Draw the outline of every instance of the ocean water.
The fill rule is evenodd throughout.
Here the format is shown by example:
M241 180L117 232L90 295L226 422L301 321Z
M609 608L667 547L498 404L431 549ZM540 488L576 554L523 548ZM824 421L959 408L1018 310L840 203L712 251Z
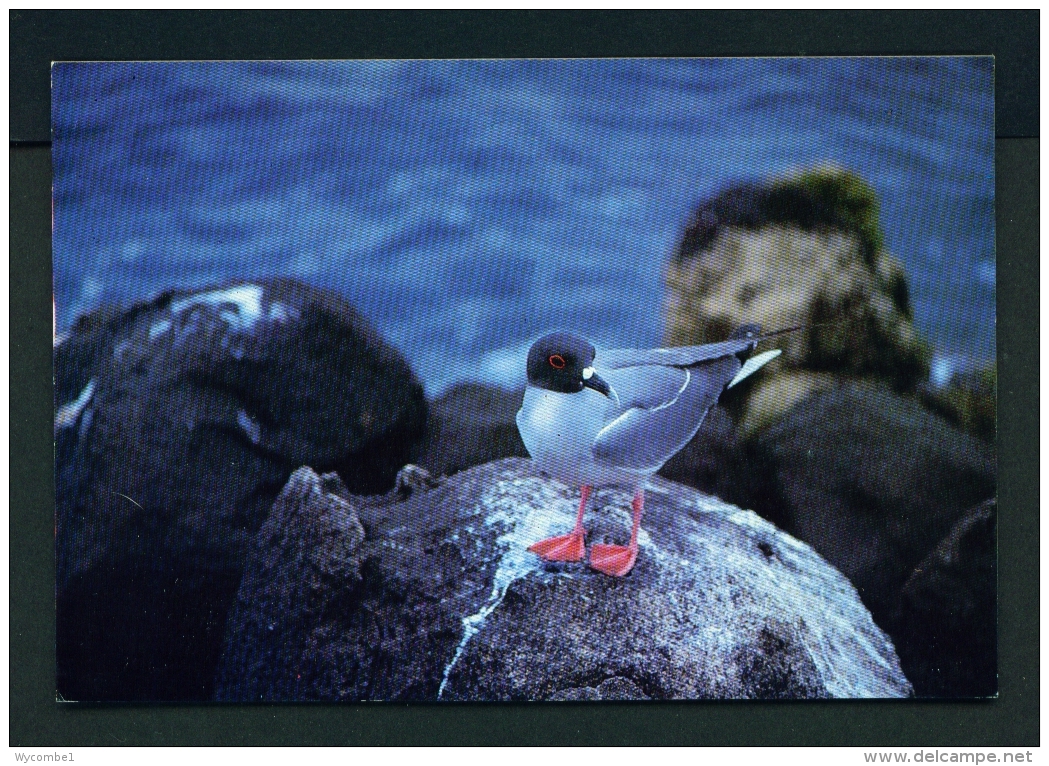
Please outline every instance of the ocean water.
M56 63L52 72L54 187L54 288L58 331L100 303L128 304L170 288L191 288L276 275L290 276L343 293L406 356L432 395L463 379L515 387L523 383L523 355L534 337L553 328L581 331L600 345L655 345L662 339L663 271L694 205L731 183L780 175L792 169L832 162L861 174L878 191L887 246L907 268L918 327L937 347L936 376L995 357L993 64L990 58L856 58L852 59L750 59L120 63Z

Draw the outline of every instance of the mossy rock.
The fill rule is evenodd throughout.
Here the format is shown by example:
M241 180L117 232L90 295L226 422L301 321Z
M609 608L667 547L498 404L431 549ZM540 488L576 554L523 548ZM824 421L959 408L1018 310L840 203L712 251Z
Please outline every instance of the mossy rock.
M784 350L780 363L763 376L794 371L886 383L896 391L910 393L929 377L930 348L914 327L906 275L900 263L883 248L876 193L861 177L830 165L759 184L737 184L698 206L667 269L666 344L675 346L721 341L739 324L758 322L768 331L800 326L806 330L776 339L776 346Z
M808 231L829 228L855 234L860 242L864 259L873 266L876 254L882 250L884 240L879 221L879 204L875 190L858 175L835 165L824 165L762 183L741 183L730 187L699 205L693 214L675 257L679 261L708 248L724 226L757 230L769 225L780 224Z
M868 263L873 265L877 254L883 249L884 238L879 221L879 203L876 192L866 181L856 174L834 165L827 165L801 172L773 183L772 190L805 189L819 205L830 211L830 216L844 229L855 232L860 240L863 257Z

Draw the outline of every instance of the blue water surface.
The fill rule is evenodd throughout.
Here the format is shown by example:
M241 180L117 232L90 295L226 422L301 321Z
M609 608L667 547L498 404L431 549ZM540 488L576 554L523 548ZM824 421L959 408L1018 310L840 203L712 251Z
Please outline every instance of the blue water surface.
M580 330L601 345L654 345L662 340L663 271L694 204L736 181L763 179L829 161L860 173L879 193L887 246L906 265L918 326L939 350L940 366L987 361L995 355L993 67L991 58L858 58L854 59L749 59L115 63L61 63L53 67L54 285L59 332L99 303L131 303L172 287L189 288L272 275L292 276L342 293L408 358L432 395L467 378L513 387L522 383L524 353L534 336L554 328Z

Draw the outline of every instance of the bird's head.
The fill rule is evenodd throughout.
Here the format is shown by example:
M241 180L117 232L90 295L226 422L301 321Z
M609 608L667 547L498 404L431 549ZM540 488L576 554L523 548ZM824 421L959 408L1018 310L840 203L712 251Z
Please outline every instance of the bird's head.
M559 332L546 335L537 340L529 350L527 361L528 384L557 393L579 393L586 387L610 397L610 386L594 371L593 364L595 356L594 346L581 337L568 333Z

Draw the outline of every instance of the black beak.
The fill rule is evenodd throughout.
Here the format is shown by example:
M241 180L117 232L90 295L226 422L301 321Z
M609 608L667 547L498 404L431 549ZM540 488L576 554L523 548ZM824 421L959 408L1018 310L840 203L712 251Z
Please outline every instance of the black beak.
M583 381L584 387L588 387L604 395L609 398L614 398L612 394L612 390L608 383L595 372L588 377L585 377Z

